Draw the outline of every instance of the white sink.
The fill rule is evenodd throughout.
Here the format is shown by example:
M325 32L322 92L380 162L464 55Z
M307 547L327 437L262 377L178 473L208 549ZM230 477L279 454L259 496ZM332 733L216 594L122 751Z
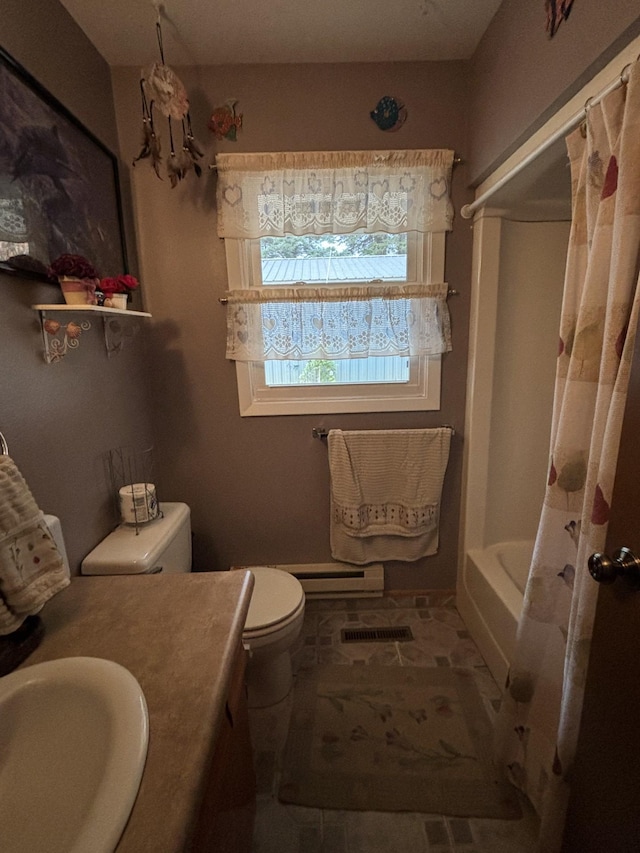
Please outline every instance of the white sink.
M136 797L145 763L148 741L148 717L145 699L139 684L128 670L112 661L87 657L59 659L23 668L0 678L0 847L3 853L111 853L117 845Z

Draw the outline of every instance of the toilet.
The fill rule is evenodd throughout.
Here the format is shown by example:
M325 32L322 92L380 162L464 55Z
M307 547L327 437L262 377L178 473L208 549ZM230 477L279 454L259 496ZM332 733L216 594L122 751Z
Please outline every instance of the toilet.
M292 683L291 649L300 633L304 617L305 597L300 581L291 574L275 568L263 566L248 566L255 578L254 589L243 631L243 643L249 654L247 674L248 705L255 708L266 707L277 703L288 696Z
M293 575L271 567L250 566L255 583L242 637L244 645L248 652L247 683L249 707L266 707L281 701L290 691L292 682L291 649L300 632L304 616L305 597L301 584ZM138 527L122 524L97 545L83 560L81 566L81 575L96 576L131 574L184 573L191 571L191 531L189 507L183 503L163 503L161 504L162 516Z

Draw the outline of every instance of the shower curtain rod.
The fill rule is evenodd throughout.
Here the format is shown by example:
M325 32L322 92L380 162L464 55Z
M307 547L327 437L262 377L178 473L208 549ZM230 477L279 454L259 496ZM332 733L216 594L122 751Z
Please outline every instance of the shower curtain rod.
M461 208L461 216L465 219L470 219L477 210L486 204L487 200L545 151L575 127L580 121L584 120L590 108L598 103L611 92L628 82L631 67L631 63L626 65L619 76L594 96L587 99L584 106L570 118L558 129L526 156L491 187L475 199L472 203L465 205Z

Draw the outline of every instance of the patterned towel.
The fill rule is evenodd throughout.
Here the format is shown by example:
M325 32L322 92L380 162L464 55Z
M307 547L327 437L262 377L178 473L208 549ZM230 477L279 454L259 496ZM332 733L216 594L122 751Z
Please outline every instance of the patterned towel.
M0 454L0 635L6 635L18 629L27 616L37 613L51 597L69 584L69 574L41 512L25 481L11 458Z
M412 561L437 552L440 502L443 480L448 462L451 428L426 429L349 431L330 430L328 439L331 486L331 548L333 559L360 565L372 562L391 560Z

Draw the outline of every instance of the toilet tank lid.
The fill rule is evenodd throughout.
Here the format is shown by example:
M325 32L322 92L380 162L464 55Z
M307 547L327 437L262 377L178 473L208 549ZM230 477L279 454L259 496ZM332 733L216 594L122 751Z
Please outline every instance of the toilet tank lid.
M298 579L284 570L262 566L248 566L254 575L254 588L245 624L245 630L254 630L274 624L288 617L297 609L304 598L303 588Z
M140 574L149 572L158 564L158 560L184 524L190 524L190 509L185 503L163 503L159 506L164 516L139 526L137 536L135 526L122 524L98 544L82 561L81 570L82 575L105 575Z

